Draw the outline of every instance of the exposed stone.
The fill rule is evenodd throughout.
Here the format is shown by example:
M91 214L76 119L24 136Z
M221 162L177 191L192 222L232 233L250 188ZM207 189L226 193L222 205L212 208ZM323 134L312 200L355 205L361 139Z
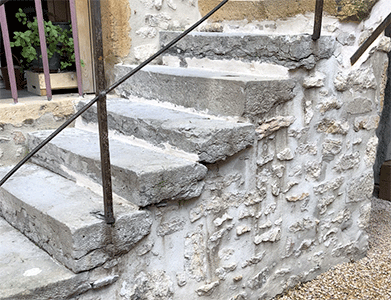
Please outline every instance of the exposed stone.
M292 187L299 184L299 182L295 181L292 182L291 180L290 183L289 181L284 191L282 192L285 193L286 193L290 191Z
M154 5L157 10L160 10L162 8L163 0L154 0Z
M242 280L244 278L242 277L244 276L240 275L233 278L233 280L234 282L238 282Z
M265 156L263 156L263 155L258 158L257 163L258 166L261 167L272 161L273 161L274 157L274 154L270 153L272 154L269 154Z
M230 225L212 234L208 240L207 247L209 250L214 251L219 244L220 244L222 237L228 233L233 227L235 225Z
M283 174L284 174L285 166L281 165L274 165L273 167L272 165L272 170L273 176L276 176L278 178L282 178Z
M305 105L304 109L305 113L304 120L306 125L309 125L314 115L314 111L312 105L312 101L308 101L310 100L306 101L305 100Z
M326 182L314 187L314 193L317 194L323 194L329 191L334 191L340 188L344 182L344 178L343 177L339 177L330 181Z
M348 122L343 122L335 120L333 120L325 118L321 122L317 124L317 131L319 132L323 132L329 134L340 134L344 135L348 134L349 126Z
M186 271L187 271L189 276L199 282L200 281L205 279L206 269L206 263L205 250L203 245L205 243L203 234L200 230L199 232L190 233L186 235L185 242L185 249L184 254Z
M171 16L165 13L161 13L157 14L146 14L145 17L145 24L152 27L157 27L164 30L167 30L169 27L171 19ZM156 0L159 1L161 0Z
M288 227L291 232L296 232L308 230L314 228L318 225L319 221L320 220L314 219L313 219L306 217L308 218L303 218L302 220L295 223Z
M326 161L330 161L334 159L334 156L340 153L342 149L342 141L340 140L325 139L325 140L322 145L322 155L324 160Z
M259 229L263 229L272 227L273 223L269 220L267 222L262 224L258 226Z
M262 261L262 260L265 256L266 255L266 251L262 251L264 252L260 253L253 257L248 260L247 260L242 264L242 268L245 268L249 266L257 264Z
M232 220L234 218L232 217L226 213L220 218L216 218L213 222L216 227L217 227L221 226L224 222L228 220Z
M137 253L137 255L142 256L148 253L153 248L154 244L155 243L151 241L149 242L145 242L138 246L136 251Z
M315 72L309 76L305 78L304 77L303 86L305 88L309 88L322 87L324 86L325 76L326 78L325 74L319 72Z
M294 157L291 151L291 149L287 148L277 154L277 158L281 161L288 161L293 159Z
M360 114L367 113L372 111L372 102L371 100L366 98L362 98L358 97L359 98L356 98L352 101L348 103L347 104L346 111L350 114Z
M341 230L343 230L351 226L352 222L351 218L352 216L352 214L350 210L346 208L344 210L339 212L337 216L332 220L332 223L336 223L340 224Z
M167 6L173 10L175 11L177 8L176 4L172 1L174 0L167 0Z
M321 102L317 107L317 108L323 116L327 111L333 110L337 110L341 108L343 103L339 100L336 98L330 98L332 99L327 99Z
M236 232L237 236L239 236L243 234L251 231L251 228L249 226L245 225L240 225L236 227Z
M370 220L371 214L371 203L367 203L360 208L360 214L358 220L359 227L365 229L367 228Z
M144 61L154 54L158 49L157 48L154 44L147 44L145 45L141 45L134 48L134 55L136 60L139 61Z
M274 183L276 184L272 184L271 187L272 191L272 195L276 197L280 194L280 187L278 183Z
M198 220L202 217L204 213L204 209L203 205L200 205L190 210L190 222L192 223Z
M101 279L95 281L91 284L93 289L99 289L108 285L110 285L114 283L119 279L119 275L111 275L113 276L108 276Z
M366 151L364 158L365 163L367 167L370 167L374 165L376 158L376 154L378 143L378 138L375 136L370 138L367 144Z
M232 263L229 265L223 266L215 270L217 271L215 272L217 276L221 280L225 280L227 275L227 273L232 272L236 269L237 265L236 263Z
M228 260L234 255L235 251L234 249L226 248L223 249L218 252L218 257L222 260Z
M306 200L310 197L309 193L302 193L301 195L289 196L286 197L286 200L289 202L294 202Z
M177 285L180 287L182 287L186 285L187 284L186 273L176 273Z
M215 281L211 283L200 287L196 290L196 292L198 295L199 296L208 296L212 294L216 288L220 283L219 281Z
M302 143L297 147L296 152L298 154L303 155L307 154L316 155L318 152L317 145L315 144L304 144Z
M305 170L307 174L306 176L306 180L310 181L313 180L318 180L321 174L322 168L322 163L320 162L313 161L311 162L307 162L305 165Z
M336 164L337 165L333 168L337 171L340 172L343 172L352 169L359 164L360 160L360 154L357 150L356 152L348 154L344 154Z
M26 139L22 132L20 131L14 131L13 134L13 139L15 144L18 145L24 145L26 143Z
M356 41L356 37L353 33L343 32L337 36L337 41L343 45L344 46L353 46L355 41Z
M281 236L281 229L278 227L276 227L260 235L255 236L254 239L254 243L257 245L263 242L275 242L280 240Z
M173 217L173 218L166 222L160 224L157 229L157 234L158 236L162 236L169 235L175 232L179 231L183 229L185 225L185 221L179 217Z
M354 123L354 131L358 132L360 130L368 130L368 131L372 130L377 129L380 119L381 118L377 115L374 115L370 116L362 116L355 118Z
M327 210L328 206L334 202L336 198L335 196L327 196L322 198L318 201L318 205L317 206L321 215L325 213Z
M387 53L391 51L391 38L386 36L383 36L380 41L378 45L378 50L382 51Z
M373 177L373 172L369 172L371 173L364 174L357 178L353 178L348 184L348 188L347 186L348 192L346 201L347 203L358 202L368 200L370 199L372 195L374 182Z
M262 269L262 271L252 278L247 282L247 286L251 289L260 289L265 284L267 280L267 276L269 272L269 270L266 266L266 268Z
M168 275L164 271L156 270L155 271L146 273L143 271L139 273L135 280L135 283L130 293L129 298L130 299L150 300L155 299L170 300L174 293L173 283Z
M155 37L156 37L157 33L158 35L158 30L156 28L150 27L143 27L136 31L136 34L145 39L147 38L151 39Z
M266 137L283 128L289 127L290 125L294 123L295 119L293 116L280 116L267 120L261 124L257 129L256 127L256 131L258 134L258 139L262 139Z
M348 74L340 72L337 75L334 81L335 88L339 91L345 91L351 87L355 87L357 89L376 89L376 79L374 75L372 70L368 68L364 68L366 69L361 69L353 70Z

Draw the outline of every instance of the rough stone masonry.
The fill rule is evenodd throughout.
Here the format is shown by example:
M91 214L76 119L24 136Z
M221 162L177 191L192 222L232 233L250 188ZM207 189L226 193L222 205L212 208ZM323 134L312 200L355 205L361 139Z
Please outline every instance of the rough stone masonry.
M308 62L307 57L292 57L292 53L301 53L301 42L310 43L304 34L286 53L290 58L264 58L269 63L278 63L295 82L293 99L273 106L251 118L258 135L254 145L225 160L209 164L205 187L201 196L189 201L176 201L148 208L154 220L150 235L141 241L133 251L118 259L116 265L109 268L111 273L121 275L116 283L104 290L90 292L77 298L81 300L94 299L268 299L301 282L310 280L338 263L359 259L365 255L368 246L366 228L371 209L370 202L374 181L373 168L378 140L375 132L382 112L388 62L387 54L391 49L389 38L381 37L358 63L352 68L349 63L350 56L391 8L389 2L382 0L375 5L370 18L358 24L343 24L333 17L325 18L323 34L336 42L323 45L326 55ZM306 15L283 21L245 22L226 22L221 24L222 32L281 34L287 28L297 28L301 35L312 18ZM186 3L171 1L139 1L145 4L145 26L163 30L175 25L166 11ZM197 61L184 55L178 59L194 65L201 64L213 67L216 60L224 57L211 51ZM146 29L137 33L148 39L154 31ZM258 62L244 60L250 73ZM263 57L270 53L267 46Z

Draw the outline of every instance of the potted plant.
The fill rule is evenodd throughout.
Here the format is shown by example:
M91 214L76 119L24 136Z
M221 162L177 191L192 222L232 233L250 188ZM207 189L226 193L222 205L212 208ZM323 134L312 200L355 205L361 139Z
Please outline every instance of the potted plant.
M52 89L76 88L77 84L75 71L75 64L74 43L72 35L72 29L69 24L68 27L54 24L50 21L44 21L44 25L48 56L49 60L49 68L52 73L59 73L60 75L55 74L51 75ZM37 19L35 17L33 21L28 19L26 15L21 8L15 15L18 21L27 27L25 31L15 31L11 47L21 47L21 57L20 61L23 69L28 70L26 73L28 90L41 95L46 94L46 87L44 86L43 74L37 74L37 72L42 72L42 57L40 47L40 42ZM61 86L54 85L57 81ZM64 83L69 84L69 86L64 86ZM82 66L85 64L81 61Z

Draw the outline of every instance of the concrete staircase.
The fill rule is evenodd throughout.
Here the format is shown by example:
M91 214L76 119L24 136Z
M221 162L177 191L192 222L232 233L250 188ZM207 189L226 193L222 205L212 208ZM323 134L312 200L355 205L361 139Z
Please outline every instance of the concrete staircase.
M255 138L255 125L249 122L258 119L280 104L293 99L295 82L287 76L232 73L223 71L163 66L149 66L118 88L117 93L125 98L110 98L108 102L108 113L114 198L115 226L107 226L103 219L103 201L100 195L101 187L99 140L96 130L96 108L92 107L83 117L76 127L65 130L34 157L32 163L21 168L0 190L0 214L13 228L0 219L0 229L14 248L6 246L7 253L0 258L1 275L0 286L0 299L43 299L56 298L56 294L50 294L50 290L61 292L60 298L66 298L93 288L114 282L116 276L96 282L89 279L89 271L102 266L109 268L111 262L131 249L139 241L148 235L153 221L148 213L148 206L175 200L186 200L198 197L202 192L209 165L227 158L251 146ZM257 59L290 66L295 64L295 55L308 55L308 67L315 61L328 55L327 51L320 52L308 45L310 37L282 37L246 36L247 40L258 43L260 38L272 41L264 52L240 50L238 36L207 34L192 34L168 54L175 56L186 66L188 57L208 55L212 60L228 54L228 58L243 61L253 60L255 52ZM48 135L50 131L40 131L29 135L29 147L34 147ZM34 261L33 265L23 268L9 263L17 255L23 261ZM288 44L302 43L306 53L290 53ZM130 70L134 66L117 65L116 70L118 77ZM52 280L46 282L38 270L52 270L57 276L48 275ZM285 40L286 57L275 57ZM162 33L161 40L163 45L174 33ZM329 40L324 40L325 48L334 47ZM4 280L4 276L13 278L14 285ZM37 298L38 291L46 291L41 297ZM14 227L24 234L30 241L17 232ZM22 247L14 247L15 243L26 245ZM213 47L215 42L224 49ZM26 284L30 279L37 285ZM6 169L1 169L1 174L5 174ZM35 259L35 254L43 259ZM157 102L150 99L171 103ZM212 52L206 49L211 46Z

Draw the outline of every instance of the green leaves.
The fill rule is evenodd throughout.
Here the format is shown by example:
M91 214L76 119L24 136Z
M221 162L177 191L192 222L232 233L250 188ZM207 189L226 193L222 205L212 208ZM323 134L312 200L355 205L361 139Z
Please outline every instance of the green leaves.
M57 52L61 57L61 70L71 66L75 63L74 46L74 41L72 37L72 29L63 29L59 26L54 24L50 21L44 21L44 28L47 46L48 58L50 58ZM37 50L40 46L40 42L37 19L35 17L33 21L28 20L26 15L20 7L19 10L15 15L18 21L27 27L27 31L14 31L14 42L11 42L11 47L22 47L21 54L27 63L31 63L35 59L37 59ZM84 66L84 62L82 62L82 66Z

